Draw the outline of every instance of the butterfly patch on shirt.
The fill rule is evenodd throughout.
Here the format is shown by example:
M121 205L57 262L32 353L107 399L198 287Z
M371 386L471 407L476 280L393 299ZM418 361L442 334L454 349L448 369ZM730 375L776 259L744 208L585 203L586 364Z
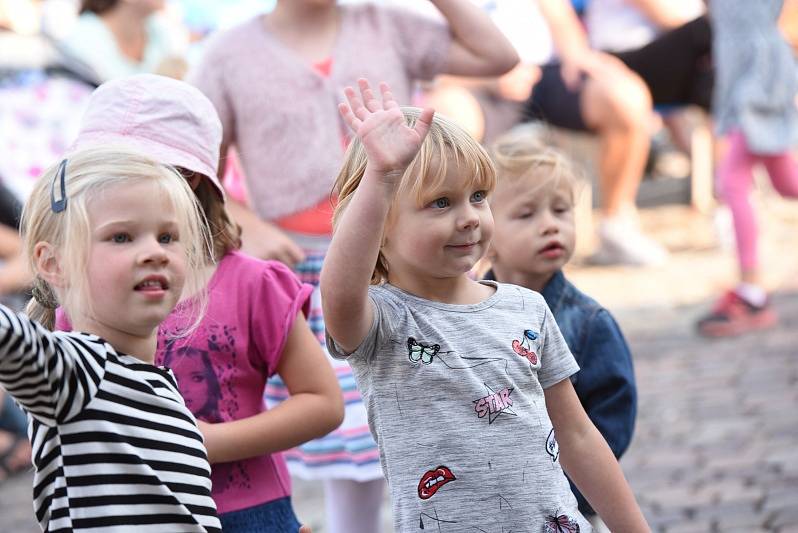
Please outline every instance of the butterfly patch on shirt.
M580 533L580 527L576 521L567 515L561 515L556 512L552 515L548 515L542 529L543 533Z
M401 342L397 340L392 340L392 342L406 346L409 360L412 366L417 367L427 365L431 365L439 361L442 365L451 370L461 370L475 368L486 364L497 363L501 364L505 362L505 358L493 356L476 356L462 355L450 350L442 350L440 344L427 341L421 341L412 336L407 338L406 342Z
M539 360L537 353L534 351L537 349L539 334L531 329L524 330L521 340L512 340L512 350L518 355L527 359L532 366L537 365Z
M432 363L435 357L440 351L440 344L430 344L418 341L412 337L407 338L407 344L409 360L415 365L420 364L428 365Z

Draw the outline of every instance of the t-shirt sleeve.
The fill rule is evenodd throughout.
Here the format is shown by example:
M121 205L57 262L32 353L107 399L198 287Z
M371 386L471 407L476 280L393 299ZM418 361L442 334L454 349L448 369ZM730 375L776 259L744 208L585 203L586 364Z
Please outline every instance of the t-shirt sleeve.
M190 70L186 78L189 83L197 87L213 104L219 117L223 130L223 143L235 143L234 132L235 116L230 95L228 91L223 68L231 59L225 58L220 51L223 44L220 39L225 35L221 34L211 38L206 50L198 64Z
M300 311L308 318L310 311L310 299L312 287L299 281L294 273L283 264L275 261L265 262L258 287L252 296L253 313L251 332L253 339L266 366L269 377L274 374L283 354L288 335Z
M445 22L438 20L400 8L385 8L386 17L390 24L393 35L392 42L396 43L396 48L404 65L409 78L419 80L431 80L437 75L445 71L450 48L452 43L452 36L448 26Z
M544 389L556 384L579 371L579 367L568 347L552 313L542 297L538 295L540 299L539 304L546 308L541 329L541 341L540 345L541 367L538 373L539 382Z
M393 322L390 318L395 311L387 300L370 291L369 300L373 310L373 321L366 336L358 347L352 353L347 353L339 347L328 333L326 333L326 340L328 351L333 358L342 359L360 358L368 361L373 357L379 347L392 336L392 326Z
M0 384L32 417L49 426L68 421L80 413L97 392L105 371L106 353L98 348L99 344L89 343L81 338L52 332L22 314L15 313L0 304Z

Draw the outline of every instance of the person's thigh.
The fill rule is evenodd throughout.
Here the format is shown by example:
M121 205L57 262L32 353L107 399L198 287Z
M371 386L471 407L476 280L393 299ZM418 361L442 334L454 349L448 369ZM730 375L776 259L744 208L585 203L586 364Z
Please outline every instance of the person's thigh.
M711 47L712 35L708 17L702 16L660 36L646 46L633 50L612 53L643 79L650 89L655 105L672 105L693 104L709 110L714 80L711 65Z
M588 78L584 82L580 95L580 107L583 121L588 129L592 131L600 131L613 128L638 129L646 129L652 110L652 102L650 93L646 85L641 78L632 72L612 71L614 72Z

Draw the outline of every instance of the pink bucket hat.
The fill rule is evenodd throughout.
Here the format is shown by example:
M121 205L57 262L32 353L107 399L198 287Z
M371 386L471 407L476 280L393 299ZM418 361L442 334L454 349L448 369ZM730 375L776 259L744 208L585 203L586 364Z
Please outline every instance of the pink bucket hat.
M196 88L184 82L162 76L150 74L138 74L120 78L104 83L92 93L82 120L80 131L70 150L77 150L93 146L119 143L137 150L159 162L186 169L207 176L224 200L224 191L217 176L220 146L222 138L222 127L215 109L210 101Z

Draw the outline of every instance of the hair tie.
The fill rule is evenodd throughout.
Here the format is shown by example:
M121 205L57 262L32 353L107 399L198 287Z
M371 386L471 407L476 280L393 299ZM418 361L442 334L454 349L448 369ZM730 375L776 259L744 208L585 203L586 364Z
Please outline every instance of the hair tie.
M65 188L65 178L67 159L63 159L60 164L51 184L51 208L54 213L59 213L65 210L67 206L67 200ZM55 184L57 179L60 183L60 198L56 201L55 194Z
M50 287L42 279L37 277L34 281L31 291L32 296L39 304L48 309L56 309L59 305Z

